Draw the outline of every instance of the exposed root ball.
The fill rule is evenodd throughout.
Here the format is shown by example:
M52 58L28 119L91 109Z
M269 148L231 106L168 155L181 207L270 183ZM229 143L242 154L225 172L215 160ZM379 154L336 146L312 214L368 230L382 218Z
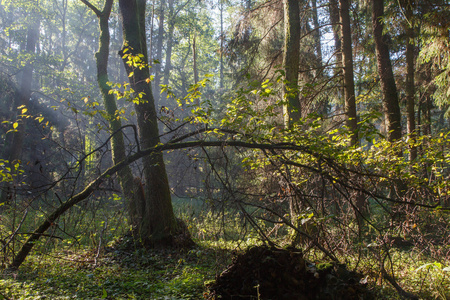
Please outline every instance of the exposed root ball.
M353 272L348 271L345 267L328 263L318 264L310 263L304 260L299 250L272 249L262 246L251 248L245 253L234 258L232 263L221 275L217 277L215 283L209 286L209 299L245 299L278 300L282 299L293 300L325 299L329 300L338 299L373 299L372 295L360 282L361 276Z

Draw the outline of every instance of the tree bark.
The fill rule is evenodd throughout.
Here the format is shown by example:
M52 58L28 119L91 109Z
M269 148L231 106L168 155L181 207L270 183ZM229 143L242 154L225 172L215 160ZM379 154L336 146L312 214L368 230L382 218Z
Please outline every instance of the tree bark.
M152 68L155 68L155 73L154 84L155 92L154 97L155 105L159 105L161 87L160 89L161 79L161 74L162 70L161 66L162 58L162 53L164 34L165 11L166 0L161 0L160 3L159 20L158 31L158 35L156 49L156 58L159 62L158 64L154 64Z
M224 82L224 68L223 59L224 43L224 39L223 20L223 0L219 0L220 4L220 50L220 85L219 85L221 89L224 87L223 80Z
M340 24L339 9L338 0L330 0L329 9L330 17L331 25L332 23L333 36L335 47L335 58L336 66L334 74L339 79L338 82L337 98L339 99L344 93L341 85L341 78L340 74L341 74L343 68L342 63L343 62L342 57L342 48L340 34Z
M349 0L340 0L340 16L341 26L342 48L342 62L343 68L344 90L346 125L351 133L350 146L356 146L359 142L357 128L358 121L357 120L356 101L354 85L353 59L352 56L352 44L349 8Z
M414 80L415 66L414 64L415 60L415 41L413 21L413 10L414 0L405 0L406 32L406 65L407 69L406 80L406 86L407 118L407 133L411 143L409 151L410 151L409 157L410 161L414 161L417 157L417 147L414 145L416 141L415 99L415 78Z
M110 126L110 134L116 133L111 137L111 152L113 164L116 164L126 157L126 150L123 137L121 130L122 126L114 94L111 93L111 89L108 84L109 78L107 70L108 66L109 48L110 44L109 19L113 4L113 0L106 0L102 11L99 10L86 0L80 0L84 3L96 14L99 20L100 35L98 52L95 55L97 66L97 80L102 96L107 116L107 120ZM130 166L126 166L117 173L122 191L128 207L128 218L129 224L134 228L139 226L143 217L142 212L145 212L145 200L139 190L140 183L135 182Z
M155 10L155 0L152 0L152 11L151 15L150 32L150 36L148 48L149 49L148 56L148 63L149 63L151 67L153 63L152 61L153 37L154 22Z
M293 122L297 122L301 117L301 105L299 100L298 85L299 60L300 48L300 15L299 0L284 0L284 29L285 37L284 50L283 65L285 73L284 94L284 100L286 103L284 109L284 121L286 127L290 127Z
M423 134L424 136L428 136L432 134L431 125L431 118L432 100L431 95L429 92L425 92L423 96L422 97L421 103L422 117L422 122Z
M316 77L322 80L324 79L324 75L323 58L322 50L321 35L319 19L319 15L317 5L317 0L311 0L312 10L312 16L314 27L314 39L315 53L317 57L315 67L318 70L314 73ZM329 99L328 95L324 95L319 101L321 101L317 105L317 112L325 117L328 113Z
M144 149L150 149L160 144L155 104L149 79L150 75L147 60L145 29L145 0L120 0L119 2L122 18L124 42L122 53L125 67L129 76L130 86L135 91L135 95L142 97L135 106L139 131L139 138L141 145ZM173 235L177 233L178 227L173 210L170 191L162 153L156 153L143 159L145 180L145 194L146 200L144 216L140 229L140 237L154 244L161 243L171 243ZM125 54L129 54L133 57L142 57L140 66L135 68L128 64L128 59Z
M318 11L317 6L317 2L316 0L312 0L311 2L312 6L312 16L314 28L313 34L315 50L317 58L317 62L315 67L318 69L316 73L317 78L318 77L322 77L323 76L323 72L322 59L323 58L321 44L321 35L320 28Z
M330 16L330 20L332 25L333 33L333 37L335 45L336 59L336 63L338 67L342 67L342 60L341 43L340 32L341 34L340 26L339 21L340 23L339 9L338 0L330 0L329 9Z
M169 10L168 17L168 24L167 43L166 52L165 65L163 83L164 85L168 85L169 83L170 72L172 67L171 62L172 51L173 45L173 34L175 25L175 21L174 6L173 0L168 0L168 6Z
M192 48L193 50L193 66L194 80L194 84L197 84L199 80L198 76L197 59L196 39L196 36L194 32Z
M169 13L167 22L168 24L167 39L166 60L166 66L164 69L164 79L163 84L167 85L169 82L170 69L172 68L172 59L173 37L173 32L175 28L175 16L173 6L173 0L169 0L168 5L169 3Z
M387 34L383 34L383 26L382 19L384 15L384 4L382 0L372 0L372 6L373 10L372 19L373 33L375 42L376 50L377 65L379 73L383 100L382 101L388 141L393 142L401 139L402 137L401 116L397 91L395 80L390 59L389 48L388 44L389 38ZM400 150L398 156L402 155Z

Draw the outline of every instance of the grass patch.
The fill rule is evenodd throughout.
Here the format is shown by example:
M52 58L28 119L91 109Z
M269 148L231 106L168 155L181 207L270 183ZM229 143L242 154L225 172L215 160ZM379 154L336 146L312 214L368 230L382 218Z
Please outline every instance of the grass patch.
M22 267L18 273L3 278L0 282L1 293L9 299L152 299L201 299L204 291L204 282L213 279L223 259L218 260L218 251L198 248L192 250L179 252L174 250L139 250L132 252L113 250L107 251L96 260L96 254L91 251L80 249L76 251L54 252L45 256L37 255L32 255Z

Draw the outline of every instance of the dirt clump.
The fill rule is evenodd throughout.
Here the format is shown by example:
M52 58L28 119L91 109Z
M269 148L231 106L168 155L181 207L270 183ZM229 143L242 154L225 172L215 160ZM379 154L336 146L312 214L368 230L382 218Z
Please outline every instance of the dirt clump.
M232 263L209 287L208 299L221 299L225 300L232 299L287 300L298 300L323 299L331 300L374 299L370 292L361 281L362 276L354 272L347 270L345 266L332 263L312 263L305 260L300 250L292 249L279 249L261 246L250 249L244 253L234 257Z

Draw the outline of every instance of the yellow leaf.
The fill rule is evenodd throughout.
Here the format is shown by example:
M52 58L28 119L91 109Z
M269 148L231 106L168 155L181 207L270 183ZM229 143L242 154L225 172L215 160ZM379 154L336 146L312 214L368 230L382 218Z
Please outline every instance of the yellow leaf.
M13 123L13 127L15 130L18 126L19 125L18 122L14 122L16 123Z

